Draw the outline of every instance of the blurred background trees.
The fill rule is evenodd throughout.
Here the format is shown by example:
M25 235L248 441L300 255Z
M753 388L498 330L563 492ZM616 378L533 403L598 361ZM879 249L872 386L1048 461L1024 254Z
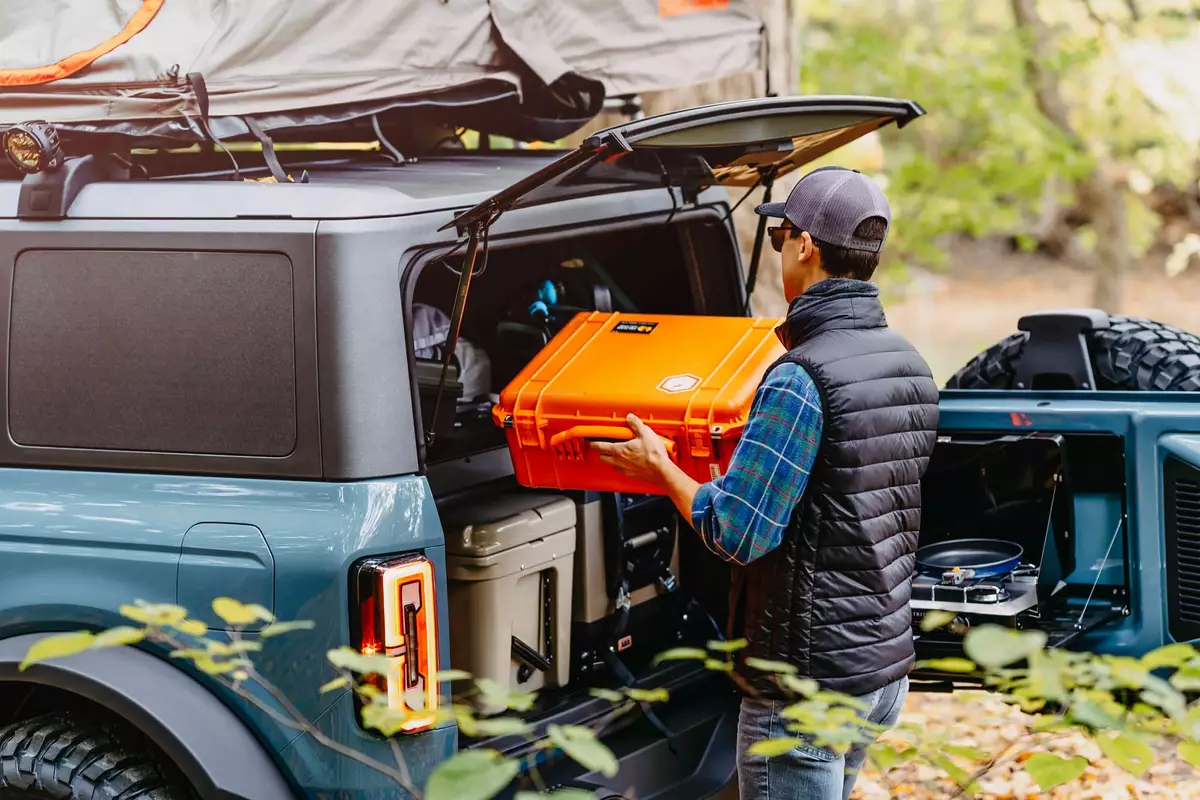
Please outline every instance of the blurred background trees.
M1189 0L756 0L769 37L772 92L893 95L919 101L930 114L904 130L887 129L825 159L868 172L885 184L896 219L880 281L888 297L892 320L926 351L941 380L977 351L1014 329L1021 313L1041 307L1088 305L1147 316L1196 330L1200 324L1200 281L1200 1ZM646 95L640 105L647 114L725 99L762 95L767 89L763 74ZM777 287L777 259L767 252L754 301L755 313L774 316L785 309ZM748 262L754 231L753 196L735 215ZM614 121L611 114L593 123L592 130ZM791 183L774 189L781 196Z

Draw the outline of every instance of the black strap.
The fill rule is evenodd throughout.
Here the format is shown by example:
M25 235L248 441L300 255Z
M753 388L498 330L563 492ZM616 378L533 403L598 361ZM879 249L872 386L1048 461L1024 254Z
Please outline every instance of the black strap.
M635 683L634 676L613 651L607 650L604 656L604 662L609 671L626 687L633 687ZM662 721L647 702L638 702L646 718L665 738L669 749L674 755L678 755L674 735Z
M210 102L205 80L200 72L192 72L187 75L187 81L191 86L196 99L200 114L200 126L205 135L231 159L234 179L241 181L240 171L236 159L221 140L214 134L209 123Z
M274 149L273 141L253 118L245 117L243 121L252 134L258 139L262 146L263 156L270 172L277 182L282 183L290 182L280 162Z

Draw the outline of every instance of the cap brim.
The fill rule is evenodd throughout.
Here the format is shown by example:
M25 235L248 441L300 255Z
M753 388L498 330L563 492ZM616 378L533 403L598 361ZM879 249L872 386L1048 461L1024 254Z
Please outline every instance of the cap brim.
M755 212L760 215L771 217L775 217L784 218L786 202L773 202L761 204L755 208Z

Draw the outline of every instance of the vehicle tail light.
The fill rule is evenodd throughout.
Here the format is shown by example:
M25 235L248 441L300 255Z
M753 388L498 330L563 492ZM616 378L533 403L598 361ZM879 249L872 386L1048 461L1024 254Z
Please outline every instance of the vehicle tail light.
M409 714L409 722L402 727L406 733L428 729L435 721L438 705L438 686L435 679L438 668L438 639L433 566L428 559L410 556L405 558L372 560L359 565L357 576L358 625L355 632L359 649L367 655L384 654L390 659L389 675L371 682L387 694L390 707Z

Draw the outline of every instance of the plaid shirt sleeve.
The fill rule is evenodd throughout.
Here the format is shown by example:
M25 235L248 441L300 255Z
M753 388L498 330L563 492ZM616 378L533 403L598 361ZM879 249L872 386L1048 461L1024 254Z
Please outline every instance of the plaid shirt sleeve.
M710 550L723 559L738 564L746 565L777 547L804 492L820 443L823 417L818 389L809 374L799 365L784 363L774 369L759 388L727 473L700 487L692 507L692 524Z

